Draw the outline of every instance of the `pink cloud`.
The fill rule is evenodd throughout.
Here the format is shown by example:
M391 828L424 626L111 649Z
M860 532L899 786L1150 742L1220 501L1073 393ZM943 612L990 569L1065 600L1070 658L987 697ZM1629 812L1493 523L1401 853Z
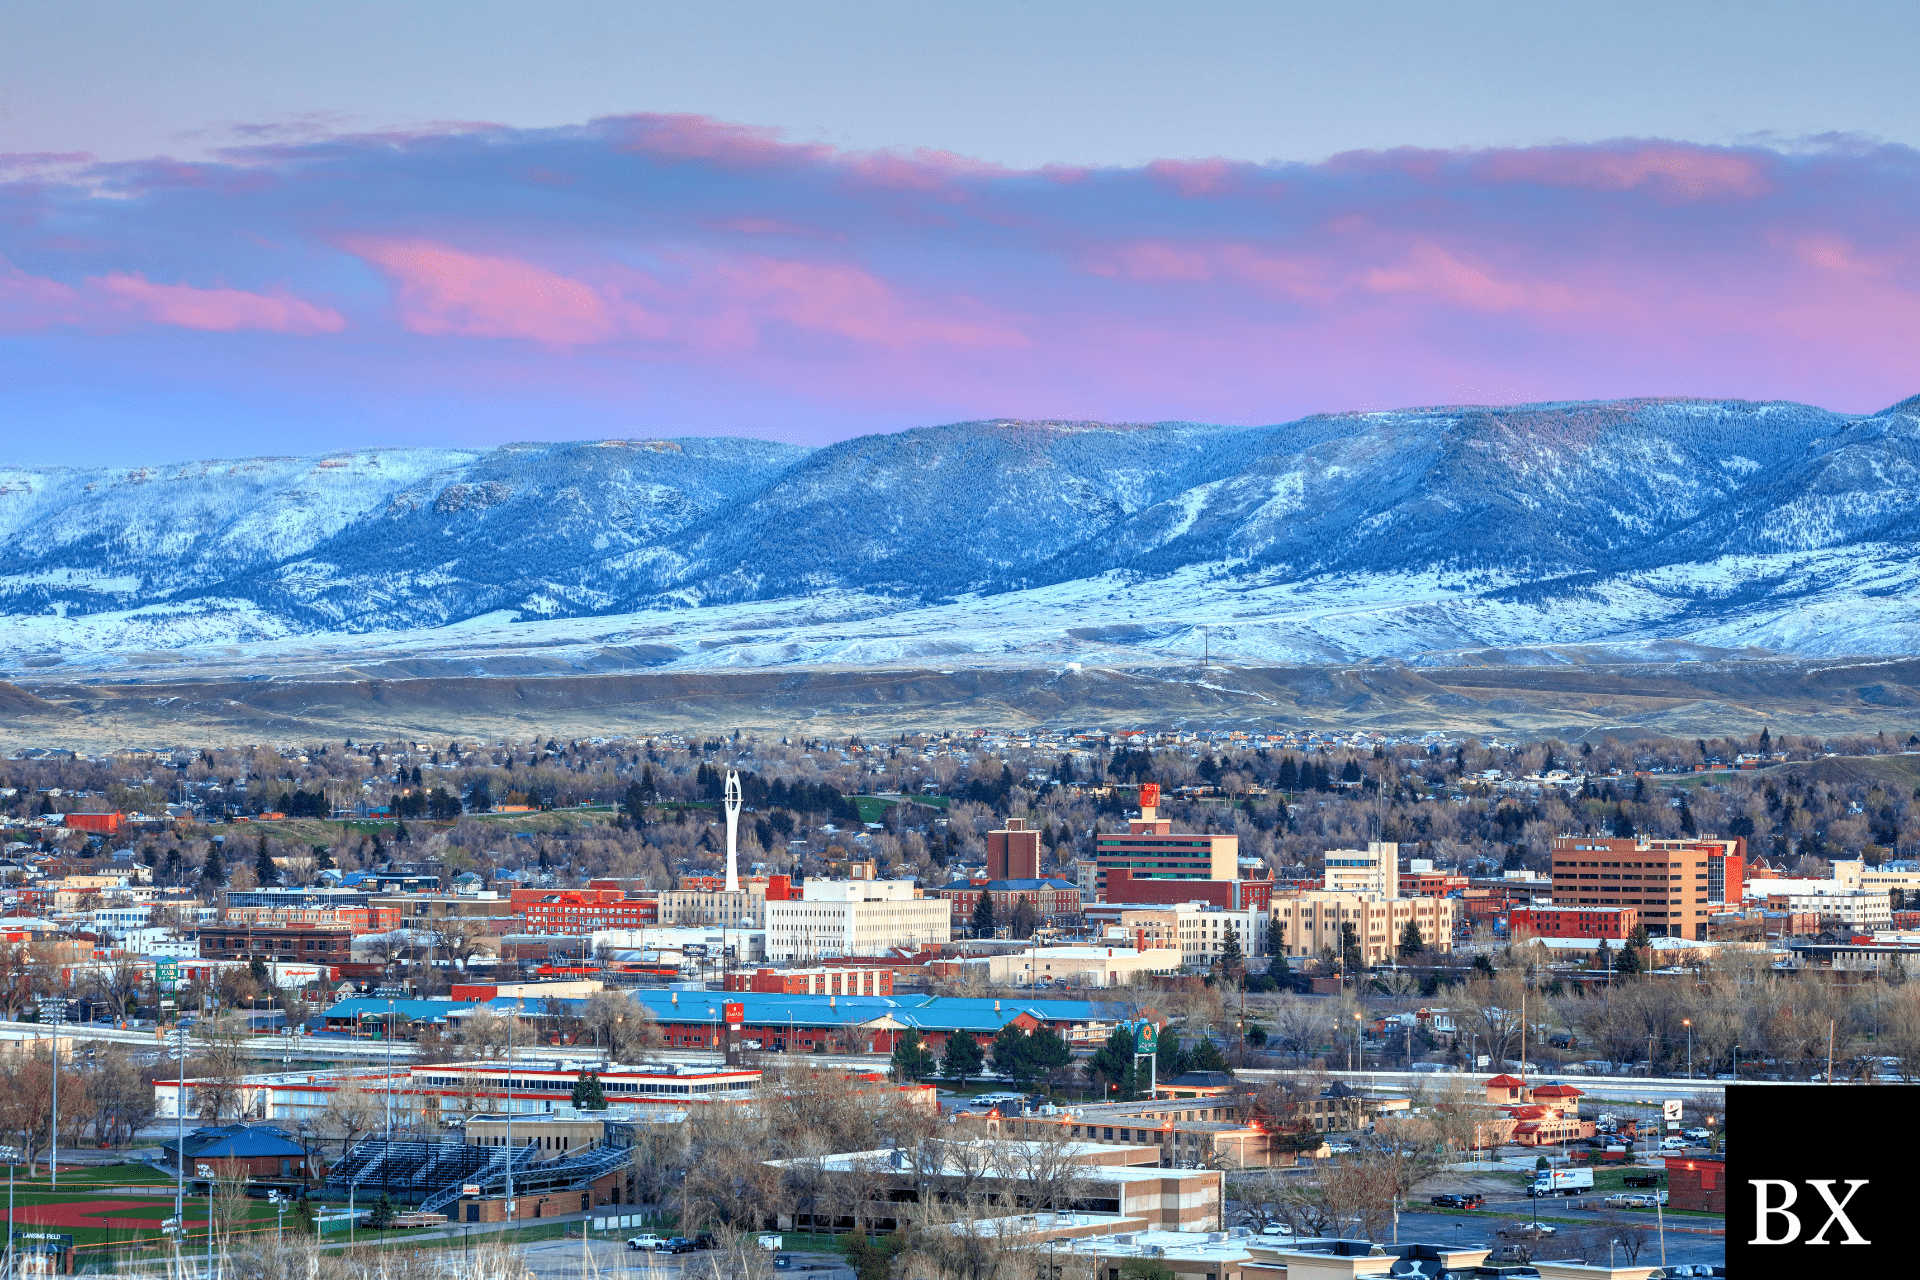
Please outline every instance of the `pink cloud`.
M207 288L153 283L138 273L115 273L86 282L108 298L127 303L157 323L217 332L253 329L295 334L337 333L347 327L346 317L334 309L307 302L283 291L266 295L229 288Z
M1699 147L1655 143L1628 147L1548 148L1488 152L1473 165L1477 177L1496 184L1531 183L1623 192L1650 184L1686 198L1703 199L1718 196L1757 197L1770 189L1765 167L1752 156Z
M335 333L347 327L346 317L332 308L311 303L282 290L266 294L222 287L204 288L180 284L157 284L138 273L118 272L83 280L79 287L27 273L0 259L0 322L11 328L41 328L51 325L117 325L132 317L158 324L212 332L258 330L303 335Z
M1419 294L1439 303L1480 311L1526 310L1559 312L1573 308L1574 293L1557 282L1498 277L1487 268L1465 259L1432 242L1414 245L1400 262L1391 267L1375 268L1365 273L1366 287L1381 293Z
M724 293L722 328L736 334L775 322L876 347L895 349L931 344L959 347L998 347L1023 345L1025 338L1013 324L962 303L945 309L904 297L901 292L865 270L842 264L825 264L752 257L720 264L713 276Z
M644 315L582 282L520 260L468 253L432 241L359 238L344 240L343 247L379 267L399 284L398 315L404 327L424 335L525 339L560 347L603 342L644 324Z

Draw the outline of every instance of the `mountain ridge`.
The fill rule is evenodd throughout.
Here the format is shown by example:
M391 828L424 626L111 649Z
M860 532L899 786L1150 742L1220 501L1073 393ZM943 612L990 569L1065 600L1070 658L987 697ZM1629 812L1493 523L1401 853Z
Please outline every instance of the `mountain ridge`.
M402 633L587 619L674 632L653 645L666 664L710 662L716 646L744 664L825 661L832 641L873 646L919 617L1020 608L1024 650L1037 661L1091 647L1181 644L1204 621L1259 662L1411 657L1434 650L1667 640L1802 654L1920 651L1913 550L1920 541L1920 395L1873 414L1851 415L1785 402L1666 398L1324 414L1268 426L993 419L855 438L817 449L730 437L517 443L489 449L389 449L108 469L0 468L0 663L110 657L115 646L153 651ZM728 632L780 601L832 602L795 631L785 645L697 636L704 622ZM1010 651L974 638L954 641L954 653ZM1041 642L1047 611L1059 612L1055 639Z

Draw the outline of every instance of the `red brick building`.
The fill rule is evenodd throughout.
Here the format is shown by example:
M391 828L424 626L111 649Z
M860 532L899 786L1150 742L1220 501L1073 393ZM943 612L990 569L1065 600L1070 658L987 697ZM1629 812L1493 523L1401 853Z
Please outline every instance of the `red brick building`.
M512 893L511 910L524 918L526 931L535 934L584 934L603 929L646 927L659 923L659 904L654 898L629 898L622 891L613 889L553 890L514 889Z
M1230 910L1270 911L1276 886L1273 880L1171 880L1136 878L1131 870L1114 869L1107 871L1105 902L1119 904L1167 905L1197 901Z
M1040 833L1020 818L1009 818L1005 828L988 832L986 838L987 854L985 871L987 880L1031 880L1040 878Z
M345 925L322 925L294 923L281 925L205 927L199 932L200 957L208 959L258 959L275 961L336 963L350 959L353 929Z
M1689 1155L1684 1157L1668 1156L1665 1162L1668 1181L1669 1208L1725 1214L1726 1210L1726 1177L1724 1156Z
M1400 872L1398 876L1399 892L1401 897L1444 897L1456 891L1464 891L1471 883L1467 877L1456 872L1434 871Z
M1573 908L1545 907L1515 908L1509 914L1509 931L1517 933L1523 930L1535 936L1547 938L1603 938L1625 940L1639 924L1639 911L1632 907L1590 907Z
M1080 892L1077 885L1058 879L1023 879L1019 880L984 880L957 881L940 887L937 892L940 897L949 901L954 925L963 927L969 924L983 894L991 897L996 921L1003 924L1010 920L1015 906L1022 901L1031 903L1043 921L1081 913Z
M119 832L124 822L124 815L118 812L109 813L70 813L65 815L64 824L67 828L92 834L114 834Z

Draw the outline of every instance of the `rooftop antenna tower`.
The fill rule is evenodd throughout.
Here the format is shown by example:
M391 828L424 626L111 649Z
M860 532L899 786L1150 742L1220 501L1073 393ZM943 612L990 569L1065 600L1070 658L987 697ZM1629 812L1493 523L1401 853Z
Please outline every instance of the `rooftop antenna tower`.
M727 821L727 854L725 891L730 894L740 892L737 861L737 838L738 822L741 805L741 789L738 772L729 768L726 780L724 802Z

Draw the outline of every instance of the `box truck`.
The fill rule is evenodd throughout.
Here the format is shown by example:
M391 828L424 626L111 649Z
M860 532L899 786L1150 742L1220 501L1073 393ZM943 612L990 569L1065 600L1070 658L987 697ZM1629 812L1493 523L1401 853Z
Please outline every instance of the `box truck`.
M1594 1184L1593 1171L1587 1168L1538 1171L1529 1193L1535 1197L1557 1194L1570 1196L1593 1190Z

